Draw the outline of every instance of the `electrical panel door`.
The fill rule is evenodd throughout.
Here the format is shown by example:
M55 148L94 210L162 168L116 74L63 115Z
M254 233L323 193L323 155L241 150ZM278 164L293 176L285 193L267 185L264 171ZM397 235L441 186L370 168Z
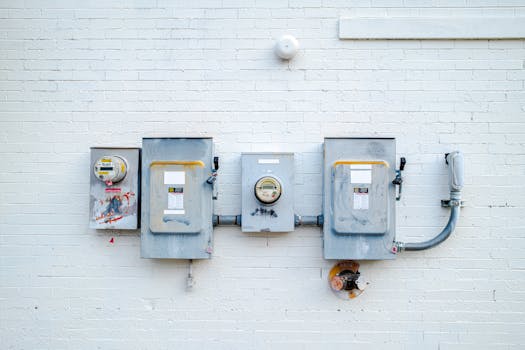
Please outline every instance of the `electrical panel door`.
M142 163L143 179L142 203L143 207L142 214L141 253L142 257L147 258L198 259L210 258L212 251L212 218L213 214L212 195L212 185L206 181L212 173L213 142L211 138L144 138L143 143L143 159Z
M203 187L202 179L206 180L209 170L207 173L203 162L199 160L191 161L155 161L150 164L150 196L149 200L150 210L150 229L152 233L171 233L175 232L179 233L198 234L202 228L201 215L201 209L206 203L207 197L199 195Z
M363 259L378 260L395 258L392 248L395 237L395 188L391 181L395 178L396 153L394 138L326 138L324 143L323 200L324 224L323 228L324 246L324 255L326 259L350 259L354 260Z
M112 148L92 147L91 151L90 172L90 214L89 227L95 229L121 229L126 230L137 229L139 225L139 179L140 148Z
M389 186L388 169L388 163L384 161L337 161L333 166L332 197L331 206L333 210L332 223L334 232L341 234L385 234L388 228L388 190Z

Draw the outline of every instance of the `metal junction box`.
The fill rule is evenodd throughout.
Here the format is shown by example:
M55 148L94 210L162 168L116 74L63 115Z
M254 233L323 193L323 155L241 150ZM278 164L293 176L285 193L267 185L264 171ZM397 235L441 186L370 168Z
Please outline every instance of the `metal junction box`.
M213 213L212 196L212 185L206 182L212 171L213 144L211 138L143 138L142 181L142 209L141 254L143 258L203 259L211 257L212 249L212 217Z
M372 260L395 259L392 248L395 237L395 186L391 183L395 177L396 155L395 138L326 138L324 143L323 188L324 195L323 202L324 224L323 228L324 238L324 258L329 259L351 259L356 260L365 259Z
M294 198L294 179L293 175L294 169L294 153L242 153L242 218L241 223L243 232L289 232L294 230L294 210L293 206Z
M95 229L117 229L130 230L139 228L139 177L140 148L101 148L95 147L91 149L90 164L90 211L89 227Z

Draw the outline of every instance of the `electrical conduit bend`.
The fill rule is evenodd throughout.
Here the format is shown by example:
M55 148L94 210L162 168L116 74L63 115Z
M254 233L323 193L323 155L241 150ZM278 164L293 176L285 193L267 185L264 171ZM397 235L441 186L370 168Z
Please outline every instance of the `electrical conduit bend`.
M464 182L464 160L463 155L459 150L446 155L446 161L448 165L449 179L451 213L447 224L443 230L437 235L428 241L410 243L396 242L396 244L399 250L416 251L425 250L437 246L448 238L454 231L460 215L461 197L461 192Z

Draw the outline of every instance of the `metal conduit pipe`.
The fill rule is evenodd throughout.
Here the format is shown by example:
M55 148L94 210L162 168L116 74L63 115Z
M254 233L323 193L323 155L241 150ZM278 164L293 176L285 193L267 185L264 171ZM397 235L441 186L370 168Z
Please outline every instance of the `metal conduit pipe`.
M450 203L451 207L451 211L450 216L448 222L442 231L438 235L431 239L423 242L411 243L405 243L403 247L399 247L407 251L414 251L425 250L434 247L438 245L447 239L454 231L458 220L460 215L460 200L452 199L452 193Z
M242 215L213 215L213 226L226 225L241 225L242 221ZM323 215L313 216L305 216L295 215L295 226L323 226Z
M241 225L241 215L213 215L213 226L224 225Z
M323 217L322 215L314 216L303 216L295 214L295 226L322 226L323 224Z
M414 251L425 250L437 246L448 238L454 231L460 215L461 199L461 191L463 187L464 179L464 160L463 155L459 150L445 155L446 162L448 166L449 179L450 197L448 204L451 208L450 216L447 224L443 230L437 235L428 241L410 243L396 242L396 244L398 251L406 250L409 251Z

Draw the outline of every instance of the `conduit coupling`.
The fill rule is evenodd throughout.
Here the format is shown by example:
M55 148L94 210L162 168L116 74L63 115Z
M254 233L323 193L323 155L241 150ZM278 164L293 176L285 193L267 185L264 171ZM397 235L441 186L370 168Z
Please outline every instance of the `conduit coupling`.
M323 226L323 215L311 216L303 216L295 214L294 216L295 226Z
M231 226L238 225L240 226L242 222L242 215L214 215L212 220L213 226L219 226L226 225ZM295 226L323 226L323 215L313 216L302 216L296 214L294 217Z
M437 246L448 238L454 231L460 215L461 199L461 193L464 183L464 161L463 154L459 151L445 154L445 159L448 166L450 197L448 204L451 209L450 216L448 222L442 231L432 239L426 241L413 243L395 242L394 244L393 251L397 253L404 250L413 251L425 250Z
M241 215L213 215L213 226L226 225L232 226L237 225L241 226Z

